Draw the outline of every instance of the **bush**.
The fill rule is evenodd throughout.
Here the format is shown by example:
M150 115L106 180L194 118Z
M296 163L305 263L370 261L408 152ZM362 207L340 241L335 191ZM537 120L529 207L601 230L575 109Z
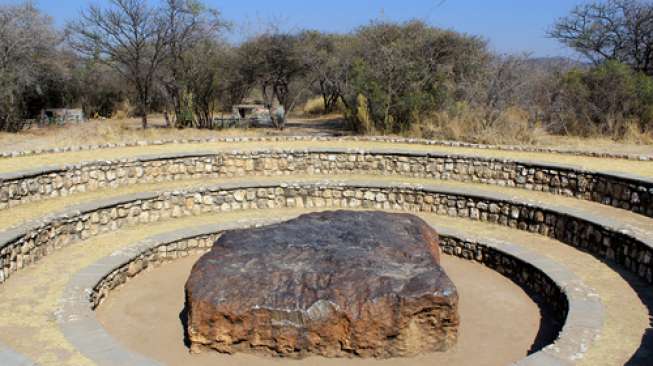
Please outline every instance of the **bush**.
M627 65L614 61L608 61L594 68L587 70L574 69L561 76L558 96L548 109L547 126L552 132L587 136L592 135L606 135L621 139L637 130L641 132L650 130L653 125L653 79L643 73L634 71Z
M369 101L364 95L360 94L357 97L356 102L355 115L348 119L355 121L354 130L364 133L373 133L375 129L369 112Z
M528 124L528 118L525 112L516 108L512 108L502 111L491 125L486 124L486 113L479 108L471 107L465 102L457 102L447 110L436 112L422 119L419 123L415 124L409 133L413 136L431 139L458 141L465 141L486 144L522 144L534 142L534 131Z
M324 101L322 97L317 97L309 99L304 105L303 110L304 115L314 116L321 115L325 114L325 110Z
M454 101L464 98L464 82L478 78L488 58L485 42L478 38L430 27L419 21L415 21L404 24L386 23L376 23L359 29L353 36L349 59L342 62L348 65L348 83L342 92L344 101L349 110L347 116L355 119L349 122L359 130L376 131L383 133L398 133L411 130L411 126L430 113L445 108ZM365 113L370 118L364 121L356 117L361 114L361 108L366 109Z

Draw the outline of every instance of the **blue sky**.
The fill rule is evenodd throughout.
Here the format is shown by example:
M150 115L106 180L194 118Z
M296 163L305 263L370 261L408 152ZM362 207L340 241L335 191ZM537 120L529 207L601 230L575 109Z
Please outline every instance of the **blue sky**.
M580 0L392 0L324 0L320 1L298 0L203 0L208 4L221 10L225 18L233 22L236 26L230 38L235 39L259 30L263 24L277 23L280 28L288 30L307 28L336 32L346 32L373 19L381 19L401 21L413 18L421 19L433 25L482 36L488 39L492 48L500 53L532 52L534 56L569 56L574 55L555 40L548 39L544 34L556 18L566 15ZM101 4L104 0L35 0L36 4L43 10L54 17L58 25L64 25L65 21L74 17L78 10L92 2ZM17 0L0 0L1 4Z

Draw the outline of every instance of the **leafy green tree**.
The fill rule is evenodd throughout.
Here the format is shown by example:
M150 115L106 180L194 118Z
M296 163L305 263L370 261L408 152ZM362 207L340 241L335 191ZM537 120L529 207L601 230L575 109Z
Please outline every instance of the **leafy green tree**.
M302 53L298 35L286 33L266 33L247 40L238 48L238 56L240 64L238 74L243 76L242 83L252 85L257 85L260 89L268 109L273 105L275 100L285 109L286 115L292 111L300 97L308 90L308 86L312 84L312 80L306 80L309 68ZM285 121L284 115L284 120L279 122L278 128L283 128Z
M586 135L591 134L609 135L618 138L623 136L630 124L634 123L643 130L653 127L653 79L641 72L634 71L630 66L616 61L609 61L589 70L575 69L563 75L560 82L560 92L554 103L554 115L551 119L554 126L558 126L558 132Z
M379 22L359 28L353 36L350 56L345 63L348 67L348 81L345 85L342 93L345 104L353 110L348 115L353 117L360 114L355 110L360 107L357 102L360 94L366 98L373 127L378 132L399 132L408 130L425 115L454 101L465 97L473 80L478 79L488 60L485 40L435 28L418 21L403 24ZM358 125L363 122L354 120L352 125Z

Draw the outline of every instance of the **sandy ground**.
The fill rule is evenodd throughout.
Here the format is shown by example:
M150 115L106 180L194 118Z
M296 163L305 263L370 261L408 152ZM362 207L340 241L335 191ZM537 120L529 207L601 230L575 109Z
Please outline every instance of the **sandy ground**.
M498 226L428 214L422 214L426 220L435 224L445 224L461 231L472 231L485 237L506 240L521 244L565 265L599 293L606 308L606 322L603 335L587 355L584 365L620 365L629 360L637 349L636 360L645 360L653 356L653 323L649 317L653 312L653 295L648 284L644 284L632 275L607 266L592 256L548 238ZM144 237L175 228L215 221L215 215L205 215L126 229L91 239L84 244L65 248L43 259L39 265L18 273L0 288L0 338L24 352L38 358L43 364L62 365L72 352L68 350L55 357L46 344L66 344L63 339L52 340L56 331L52 330L51 318L58 291L65 285L67 276L112 250ZM102 190L30 203L0 212L0 229L5 229L26 220L33 219L45 214L59 211L68 205L145 190L168 190L251 178L244 178L200 180L137 185L108 190ZM432 182L439 185L465 187L503 192L524 199L536 199L596 213L606 217L613 217L631 230L651 232L653 226L651 219L625 211L613 209L599 204L537 192L452 182ZM330 176L334 180L342 179L352 181L367 179L425 184L426 180L391 177L352 176ZM254 212L246 211L218 214L219 220L227 220L234 217L256 217L280 213L289 214L292 210ZM29 352L37 341L42 342L38 356ZM292 180L317 180L321 178L297 175ZM278 178L256 177L257 182ZM65 364L81 365L78 359ZM36 292L40 298L33 297Z
M74 351L60 333L54 320L61 291L74 272L116 249L152 234L212 220L229 219L222 214L218 218L202 217L132 228L90 239L86 243L65 248L44 259L40 264L17 274L0 288L0 338L45 365L85 365L89 362ZM461 230L473 230L486 236L513 241L551 258L567 266L600 294L606 308L606 322L603 335L590 351L582 365L648 365L653 356L653 297L649 286L628 273L623 273L586 254L552 240L535 235L499 227L462 220L426 215L433 222L446 223ZM118 133L104 121L97 121L86 128L63 127L52 130L37 130L22 134L0 134L0 151L32 149L49 147L124 141L203 137L225 135L245 135L276 134L276 131L233 130L217 133L212 131L151 129L145 132L129 127ZM90 160L159 152L230 148L246 149L254 146L195 144L194 146L152 147L129 149L114 149L107 153L98 151L81 154L53 154L35 159L3 159L0 163L0 171L20 170L40 165L56 164L86 159ZM603 159L579 158L549 154L537 154L442 148L443 151L560 162L605 170L617 170L653 177L653 164ZM84 195L40 202L18 213L19 207L7 211L0 218L0 226L4 228L33 217L55 211L75 201L100 197L108 191L98 191ZM635 145L617 144L607 140L553 139L544 145L581 148L586 150L653 154L653 145ZM331 129L326 122L300 121L297 126L287 129L283 134L322 134ZM373 144L349 144L341 147L375 148L380 147L435 151L441 150L432 146ZM484 305L480 312L486 317L492 317L492 313ZM502 334L494 332L483 335L488 341ZM243 364L259 364L259 358L248 358ZM479 347L474 347L468 353L477 353ZM260 215L250 212L235 215ZM636 349L639 358L631 358ZM276 147L306 147L285 145ZM383 362L369 362L374 366Z
M306 118L291 117L284 131L267 128L211 130L185 129L166 129L162 115L150 115L149 120L150 129L142 130L140 119L136 118L101 120L93 120L80 125L72 124L42 128L33 128L17 134L0 133L0 151L15 151L67 146L71 145L128 142L143 140L198 138L225 136L320 135L332 135L353 134L346 130L341 116L334 115ZM533 146L550 147L583 151L592 151L633 154L653 155L653 145L622 142L617 142L607 138L590 138L550 135L543 131L537 129L533 134Z
M77 271L116 251L134 244L150 236L190 226L231 222L236 220L261 218L273 215L279 219L290 218L307 211L303 210L284 209L275 210L224 212L217 214L183 218L123 229L118 232L104 234L56 251L41 260L37 266L32 266L17 273L0 287L0 339L18 352L24 353L41 365L61 366L65 365L78 366L94 364L76 351L62 334L55 320L55 316L59 311L61 297L66 284ZM590 255L551 239L538 235L499 226L424 213L419 215L432 224L445 226L458 231L470 232L485 238L514 242L560 263L576 274L589 286L595 289L601 298L605 308L605 323L602 336L590 349L585 359L580 362L584 366L646 365L653 355L653 330L650 316L653 312L653 295L648 284L643 283L632 275L621 273Z
M149 121L150 128L142 130L140 119L135 118L102 120L91 120L82 124L71 124L41 128L32 128L17 134L0 132L0 152L11 151L18 151L92 144L119 143L141 141L206 138L230 136L271 136L298 135L331 136L346 135L352 133L344 129L344 123L341 117L336 115L328 115L323 117L311 118L293 118L289 120L285 129L261 128L212 130L166 128L162 116L150 116Z
M170 365L207 366L212 365L325 365L376 365L380 366L439 365L507 365L526 356L538 336L541 318L539 308L522 289L497 273L478 264L443 255L443 266L459 290L461 323L459 342L454 350L444 353L435 353L407 359L378 360L309 358L304 360L288 360L241 354L229 355L208 352L192 356L184 345L183 326L180 320L180 314L184 306L184 285L193 263L199 258L195 256L182 259L150 271L134 279L110 295L108 299L98 310L99 320L114 337L133 350Z

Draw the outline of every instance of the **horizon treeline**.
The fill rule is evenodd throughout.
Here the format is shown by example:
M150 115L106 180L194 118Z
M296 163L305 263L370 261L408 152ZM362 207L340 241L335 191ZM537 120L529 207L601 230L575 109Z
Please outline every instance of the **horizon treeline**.
M434 27L418 20L404 22L374 21L341 35L311 30L288 32L273 29L253 36L238 44L231 44L223 37L232 25L218 11L197 0L165 0L155 7L145 0L107 0L104 5L90 5L62 30L55 29L52 19L29 2L0 7L0 131L18 132L44 108L81 107L87 116L108 118L124 113L140 117L146 129L150 112L163 113L169 127L207 127L217 112L230 112L232 106L254 97L267 106L282 105L288 114L309 103L313 113L342 113L349 128L361 133L396 134L485 142L526 142L534 129L542 129L553 134L608 137L618 139L650 133L653 126L653 5L650 1L628 0L597 1L577 6L568 16L553 21L548 34L582 55L587 62L575 62L562 58L534 59L525 54L501 55L491 52L485 38Z

